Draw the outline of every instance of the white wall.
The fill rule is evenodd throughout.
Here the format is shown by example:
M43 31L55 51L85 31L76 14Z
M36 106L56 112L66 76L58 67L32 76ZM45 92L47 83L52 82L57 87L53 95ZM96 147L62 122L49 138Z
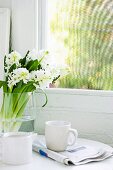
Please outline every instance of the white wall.
M0 59L1 57L0 64L0 80L3 80L4 76L3 77L4 73L4 66L3 68L4 64L4 59L5 53L6 55L9 51L9 45L8 41L9 42L10 26L10 13L9 9L2 9L4 8L0 9L0 26L1 24L0 31Z
M12 21L12 47L13 49L18 51L23 54L25 54L27 51L33 49L31 48L36 48L37 41L36 32L38 32L37 28L36 15L36 8L38 8L37 4L37 0L0 0L0 7L9 8L11 9Z
M0 7L0 80L4 80L4 59L5 53L6 55L9 51L9 45L8 41L9 43L10 26L10 10L5 8L3 8L1 9ZM1 108L2 94L2 90L0 87L0 106Z
M34 0L12 0L12 45L13 49L17 50L22 53L24 54L25 53L29 50L36 47L36 35L35 37L36 31L36 24L35 22L36 18L35 13L36 5L36 1Z
M0 8L11 8L11 0L0 0Z

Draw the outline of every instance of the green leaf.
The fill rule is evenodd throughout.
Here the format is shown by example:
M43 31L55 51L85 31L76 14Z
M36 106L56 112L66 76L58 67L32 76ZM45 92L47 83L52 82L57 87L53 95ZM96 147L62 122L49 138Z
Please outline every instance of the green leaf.
M26 67L29 71L33 71L38 69L39 64L38 60L33 60L35 61L31 60L33 61L29 61Z
M14 72L12 71L16 69L16 64L14 64L10 67L9 72L9 73Z
M8 86L6 81L4 81L3 87L3 91L6 92L8 91Z
M6 56L5 54L4 61L4 65L6 65Z
M24 58L19 60L19 62L23 67L25 65L26 61L26 57L24 57Z
M24 89L26 93L27 92L31 92L37 89L36 88L33 84L29 86L28 86Z
M19 88L21 88L23 84L23 81L21 79L20 82L15 85L17 86L14 86L14 89Z
M26 57L27 57L30 51L28 50L25 56Z
M20 59L19 64L20 62L22 66L25 66L26 62L26 58L30 51L28 50L24 58L22 59Z
M53 79L52 83L54 83L60 76L61 75L57 76L57 77Z
M4 81L0 81L0 88L4 85Z
M13 93L20 93L27 92L31 92L37 88L33 85L33 82L28 82L27 84L23 84L23 85L18 84L18 85L13 91Z
M3 91L6 92L7 92L8 88L7 83L6 81L0 81L0 89L3 85Z
M26 106L27 102L28 102L30 97L28 93L21 93L20 97L18 99L17 104L14 110L14 115L16 118L21 117Z

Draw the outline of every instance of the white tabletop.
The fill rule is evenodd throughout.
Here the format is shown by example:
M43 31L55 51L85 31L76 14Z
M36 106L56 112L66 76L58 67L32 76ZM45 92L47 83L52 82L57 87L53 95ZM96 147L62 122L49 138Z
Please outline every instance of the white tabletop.
M22 165L17 166L7 165L0 163L0 170L113 170L113 157L100 162L96 162L90 163L83 165L78 166L72 165L69 166L59 163L48 158L43 157L37 153L34 153L33 151L33 159L31 163L30 164ZM107 149L108 150L113 150L113 148L109 146L102 143L90 140L82 139L78 139L78 143L83 144L87 144L91 146L102 148L103 147Z

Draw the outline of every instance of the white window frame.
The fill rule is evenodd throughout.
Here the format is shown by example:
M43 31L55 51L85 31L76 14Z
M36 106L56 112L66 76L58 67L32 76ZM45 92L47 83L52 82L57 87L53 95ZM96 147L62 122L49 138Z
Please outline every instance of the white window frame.
M4 66L3 68L4 64L4 55L7 54L8 54L9 50L9 44L10 28L10 10L7 8L0 8L0 22L1 26L0 33L0 44L1 42L0 47L0 79L3 80L4 76Z
M47 45L47 31L48 27L47 18L48 20L47 10L48 0L38 0L38 46L39 50L41 49L45 49ZM90 93L91 94L97 94L97 93L101 95L99 96L106 94L104 95L108 94L110 95L111 93L111 97L113 95L113 91L107 90L109 91L103 90L91 90L85 89L87 90L81 89L79 90L79 89L71 89L75 94L76 92L76 90L77 90L77 95L79 91L81 93L79 94L83 94L84 96L84 92L88 94ZM62 92L63 88L62 87L62 91L60 88L60 92ZM56 91L58 90L53 89ZM68 87L67 90L68 92Z
M47 33L47 28L46 30L47 22L47 0L38 0L38 48L39 50L44 49L46 48L47 42L47 35L46 37ZM46 17L43 17L44 16Z

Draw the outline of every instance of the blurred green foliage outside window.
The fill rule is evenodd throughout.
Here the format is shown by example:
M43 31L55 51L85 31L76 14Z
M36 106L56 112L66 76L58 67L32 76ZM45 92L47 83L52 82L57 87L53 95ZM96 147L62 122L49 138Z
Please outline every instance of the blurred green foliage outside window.
M57 87L72 88L86 89L109 90L113 90L113 1L111 0L48 0L48 48L54 53L56 53L56 58L57 62L66 63L69 67L69 74L63 78L59 80Z

